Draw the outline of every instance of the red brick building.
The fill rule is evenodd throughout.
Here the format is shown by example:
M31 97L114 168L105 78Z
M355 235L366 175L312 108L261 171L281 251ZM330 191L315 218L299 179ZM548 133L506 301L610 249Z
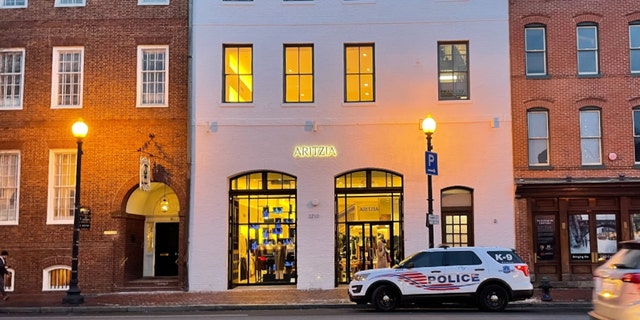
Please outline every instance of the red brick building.
M516 189L516 220L518 249L529 261L535 275L578 285L590 283L592 269L614 252L618 241L640 237L640 66L640 12L636 1L617 1L613 6L609 1L597 0L570 1L562 0L511 0L510 5L510 29L514 166Z
M104 292L137 289L181 289L185 287L186 257L186 233L189 189L188 164L188 0L136 0L114 1L86 0L0 0L0 235L0 249L8 251L12 275L7 284L15 293L66 290L70 274L75 193L77 143L71 132L71 125L81 117L90 129L83 141L81 169L81 206L91 208L91 228L80 230L79 253L79 286L83 292ZM142 158L148 160L151 177L141 180Z

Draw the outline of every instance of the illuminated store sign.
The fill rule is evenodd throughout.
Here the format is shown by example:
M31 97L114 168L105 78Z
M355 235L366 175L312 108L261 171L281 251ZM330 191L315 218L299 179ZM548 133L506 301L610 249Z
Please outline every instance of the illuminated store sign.
M330 145L301 145L299 146L295 146L293 152L293 158L318 158L333 157L337 157L337 152L334 146Z

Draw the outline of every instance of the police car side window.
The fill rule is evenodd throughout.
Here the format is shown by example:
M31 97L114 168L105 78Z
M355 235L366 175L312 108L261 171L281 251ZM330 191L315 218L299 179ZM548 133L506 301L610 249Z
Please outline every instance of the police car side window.
M444 265L444 257L443 252L424 252L423 254L417 255L413 261L409 261L414 263L414 267L436 267Z
M446 257L446 265L452 266L465 265L478 265L482 264L481 260L474 252L470 251L450 251L452 252L447 252Z

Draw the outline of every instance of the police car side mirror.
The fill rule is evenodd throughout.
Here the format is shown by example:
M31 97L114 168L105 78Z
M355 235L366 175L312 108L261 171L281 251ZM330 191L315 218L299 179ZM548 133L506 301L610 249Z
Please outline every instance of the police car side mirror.
M411 262L407 264L404 266L408 269L411 269L415 267L415 263L413 262Z

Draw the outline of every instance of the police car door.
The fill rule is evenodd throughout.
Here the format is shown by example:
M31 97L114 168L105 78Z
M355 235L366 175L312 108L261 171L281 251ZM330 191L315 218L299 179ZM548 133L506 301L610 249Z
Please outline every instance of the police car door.
M430 251L428 252L421 252L410 259L404 264L402 269L397 276L398 280L398 284L404 295L422 295L434 293L438 293L430 289L431 283L433 281L439 276L443 274L444 266L444 251Z
M432 290L437 290L441 293L447 293L451 294L475 292L488 271L483 265L481 260L473 250L455 250L450 250L445 253L445 265L442 276L438 277L432 285Z

